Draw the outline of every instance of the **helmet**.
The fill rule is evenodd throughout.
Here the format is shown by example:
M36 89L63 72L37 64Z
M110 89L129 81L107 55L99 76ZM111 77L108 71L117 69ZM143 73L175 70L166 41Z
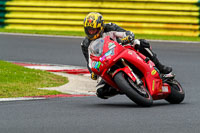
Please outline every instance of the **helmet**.
M90 40L93 40L99 38L102 34L104 30L104 22L103 17L100 13L92 12L90 13L85 17L84 22L84 29L87 36Z

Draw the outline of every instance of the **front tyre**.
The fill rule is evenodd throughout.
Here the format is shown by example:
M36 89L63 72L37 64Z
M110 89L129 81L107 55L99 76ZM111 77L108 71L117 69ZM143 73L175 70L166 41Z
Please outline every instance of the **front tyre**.
M129 98L137 104L141 106L148 107L152 105L153 104L153 100L152 97L146 88L147 87L142 86L138 87L132 80L122 72L120 72L116 74L114 78L115 83L116 83L122 92ZM130 82L132 81L132 83Z
M184 90L183 90L181 85L180 84L177 80L173 80L173 81L168 83L171 87L171 93L165 100L172 104L177 104L181 103L184 99L185 95Z

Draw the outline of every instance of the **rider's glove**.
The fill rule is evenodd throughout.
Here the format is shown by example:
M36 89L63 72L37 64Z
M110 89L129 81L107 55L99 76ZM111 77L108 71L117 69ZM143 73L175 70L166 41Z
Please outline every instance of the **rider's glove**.
M93 71L91 74L91 79L96 80L97 80L97 76Z
M128 36L129 43L133 44L134 40L134 36Z
M131 45L134 41L134 36L129 35L127 36L126 37L122 39L122 43L124 44L131 43Z

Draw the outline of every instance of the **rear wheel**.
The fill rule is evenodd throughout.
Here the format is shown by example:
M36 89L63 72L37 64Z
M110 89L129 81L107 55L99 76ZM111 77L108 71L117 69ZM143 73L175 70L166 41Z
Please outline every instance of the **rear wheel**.
M116 74L114 78L115 83L116 83L122 92L129 98L137 104L141 106L148 107L152 105L153 104L153 100L152 97L144 85L139 85L141 86L136 85L136 83L135 83L126 75L122 72L120 72Z
M172 80L174 81L170 82L169 83L171 87L171 93L165 100L172 104L177 104L181 103L184 99L185 95L184 90L183 90L181 85L180 84L177 80Z

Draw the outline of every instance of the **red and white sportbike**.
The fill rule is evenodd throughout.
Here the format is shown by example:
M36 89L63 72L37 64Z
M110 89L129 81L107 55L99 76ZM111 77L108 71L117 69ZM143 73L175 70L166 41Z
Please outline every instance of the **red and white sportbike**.
M137 104L141 106L150 106L153 104L153 100L157 100L164 99L173 104L180 104L183 100L185 95L183 90L179 82L175 78L175 74L169 73L171 74L160 74L154 63L150 59L134 49L132 45L125 45L123 46L109 38L111 37L106 35L106 37L98 39L92 42L89 48L91 64L90 64L92 72L99 76L107 83L114 88L123 93L129 98Z

